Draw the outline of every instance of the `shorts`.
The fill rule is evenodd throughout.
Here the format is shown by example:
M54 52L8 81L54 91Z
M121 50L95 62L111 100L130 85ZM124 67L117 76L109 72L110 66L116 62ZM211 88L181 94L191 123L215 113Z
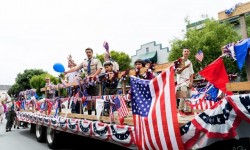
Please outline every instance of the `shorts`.
M188 87L184 85L184 86L179 87L178 86L177 91L186 91L187 93L187 97L191 97L191 89Z

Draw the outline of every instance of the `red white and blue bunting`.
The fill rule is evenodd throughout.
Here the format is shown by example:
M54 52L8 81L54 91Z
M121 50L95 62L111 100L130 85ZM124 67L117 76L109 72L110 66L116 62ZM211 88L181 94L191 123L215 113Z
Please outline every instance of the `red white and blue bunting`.
M250 137L250 132L244 132L249 130L250 126L242 125L240 124L244 121L250 124L250 94L243 94L241 95L236 95L228 96L218 102L213 106L197 116L191 121L181 127L180 129L185 148L189 149L192 148L198 148L196 149L202 148L221 140L237 138Z
M120 145L131 149L137 149L137 146L135 144L134 131L134 126L122 125L110 124L104 123L97 121L92 121L84 119L66 118L67 117L57 116L59 117L49 116L43 115L30 112L23 112L17 111L17 118L21 121L22 121L39 124L45 126L55 129L75 134L95 138L102 140Z

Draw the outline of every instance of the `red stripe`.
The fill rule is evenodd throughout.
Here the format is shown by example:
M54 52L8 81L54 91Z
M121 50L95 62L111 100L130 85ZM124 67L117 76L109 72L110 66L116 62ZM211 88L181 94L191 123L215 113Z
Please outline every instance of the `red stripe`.
M205 100L204 99L205 109L208 109L209 108L208 103L208 102L209 101Z
M175 80L174 76L174 72L173 68L171 68L170 73L169 82L170 80L169 86L171 106L172 110L172 117L173 123L171 124L174 124L174 130L176 131L174 131L178 147L180 150L184 150L184 147L180 132L180 129L177 116L176 96L175 91L175 83L170 81L173 81Z
M162 122L162 126L164 129L164 135L167 146L168 149L171 150L173 149L170 139L168 124L168 123L172 124L170 121L169 123L166 117L166 110L165 105L166 107L165 100L165 92L163 91L161 95L160 94L160 99L158 99L160 102L161 110L160 108L161 112ZM161 74L161 77L163 81L163 87L161 87L161 91L157 91L160 93L163 90L165 90L166 84L170 84L168 83L166 83L166 70L165 72ZM162 149L162 148L163 147L159 148Z
M142 135L140 134L143 133L139 130L141 130L140 127L140 123L141 121L140 116L136 115L133 115L134 124L135 126L134 125L136 137L136 143L139 150L143 149L142 148L141 144L142 145L141 139Z
M201 101L200 104L200 109L203 110L203 106ZM203 99L202 100L203 102Z
M153 89L155 94L152 100L149 116L147 117L140 117L140 115L133 115L135 128L136 141L138 149L165 149L165 144L167 150L179 149L183 150L184 148L179 129L176 106L175 88L174 77L174 72L173 67L170 67L168 71L169 75L166 71L162 73L150 82L151 90ZM166 106L171 108L171 112L170 116L173 122L169 122L170 120L166 117L170 114L167 114ZM171 126L171 133L174 133L174 135L170 135L169 128ZM161 120L160 124L156 121L160 118ZM166 95L164 94L169 94L166 100ZM163 127L160 131L158 127ZM152 121L152 126L150 121L148 120ZM172 127L173 129L175 131L172 131ZM169 78L169 81L166 79ZM161 85L161 87L158 86Z
M152 137L156 140L157 146L160 148L158 149L162 149L162 147L160 146L162 146L159 139L160 139L159 132L156 131L159 131L157 121L156 106L157 100L159 97L160 96L159 93L160 90L158 84L158 79L161 75L161 73L158 77L153 79L153 84L155 95L155 100L153 104L150 104L154 106L152 107L151 105L152 109L152 116L151 116L153 121L154 129L154 137ZM157 147L152 146L155 148ZM151 140L151 137L150 138Z
M150 127L148 123L148 118L144 118L145 127L144 127L146 130L146 132L143 131L145 135L144 136L144 142L143 140L145 149L150 149L147 145L146 141L146 137L148 137L148 142L149 140L150 147L153 147L153 145L150 133L150 128L149 130Z

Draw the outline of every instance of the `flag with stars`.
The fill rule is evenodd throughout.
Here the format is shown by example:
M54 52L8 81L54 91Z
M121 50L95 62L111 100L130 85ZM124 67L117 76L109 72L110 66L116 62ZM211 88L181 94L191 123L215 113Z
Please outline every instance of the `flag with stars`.
M193 92L196 94L192 94L190 99L190 103L187 104L194 110L195 114L199 114L200 111L203 110L209 109L211 107L219 100L218 97L220 95L219 90L210 83L208 83L205 87L198 89L195 90L198 92Z
M199 62L203 62L202 61L204 57L204 55L202 51L203 50L200 50L196 53L195 57Z
M184 149L183 143L181 138L177 116L176 103L174 76L174 70L172 65L165 70L155 78L151 80L147 80L141 79L131 76L130 85L131 83L132 109L133 117L135 132L136 142L138 149L151 149L168 150L177 149L181 150Z
M124 99L123 97L116 97L113 101L115 104L115 106L117 110L120 123L121 124L125 123L124 122L124 117L128 115L129 113L129 112Z

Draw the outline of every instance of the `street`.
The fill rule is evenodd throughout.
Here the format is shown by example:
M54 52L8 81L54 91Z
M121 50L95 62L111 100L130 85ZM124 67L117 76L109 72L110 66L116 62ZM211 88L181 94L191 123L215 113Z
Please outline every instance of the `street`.
M32 150L36 149L37 150L48 150L49 148L46 142L45 143L41 143L37 142L35 135L35 133L30 133L30 128L23 129L22 126L20 129L16 129L12 128L12 130L8 132L5 131L6 120L5 118L2 124L0 122L0 141L1 149L4 150ZM67 133L63 136L65 137L61 143L62 143L62 148L59 150L73 150L87 148L85 147L90 147L94 149L100 148L100 147L112 149L126 150L128 149L106 142L105 142L98 140L83 137L79 136L75 136L72 134L67 134Z
M35 134L31 134L29 130L29 128L24 129L21 127L20 129L16 129L12 128L13 129L9 132L5 132L6 119L5 118L2 124L0 124L0 139L1 149L12 150L35 150L33 149L40 150L48 150L48 147L46 143L40 143L36 141L36 139Z

